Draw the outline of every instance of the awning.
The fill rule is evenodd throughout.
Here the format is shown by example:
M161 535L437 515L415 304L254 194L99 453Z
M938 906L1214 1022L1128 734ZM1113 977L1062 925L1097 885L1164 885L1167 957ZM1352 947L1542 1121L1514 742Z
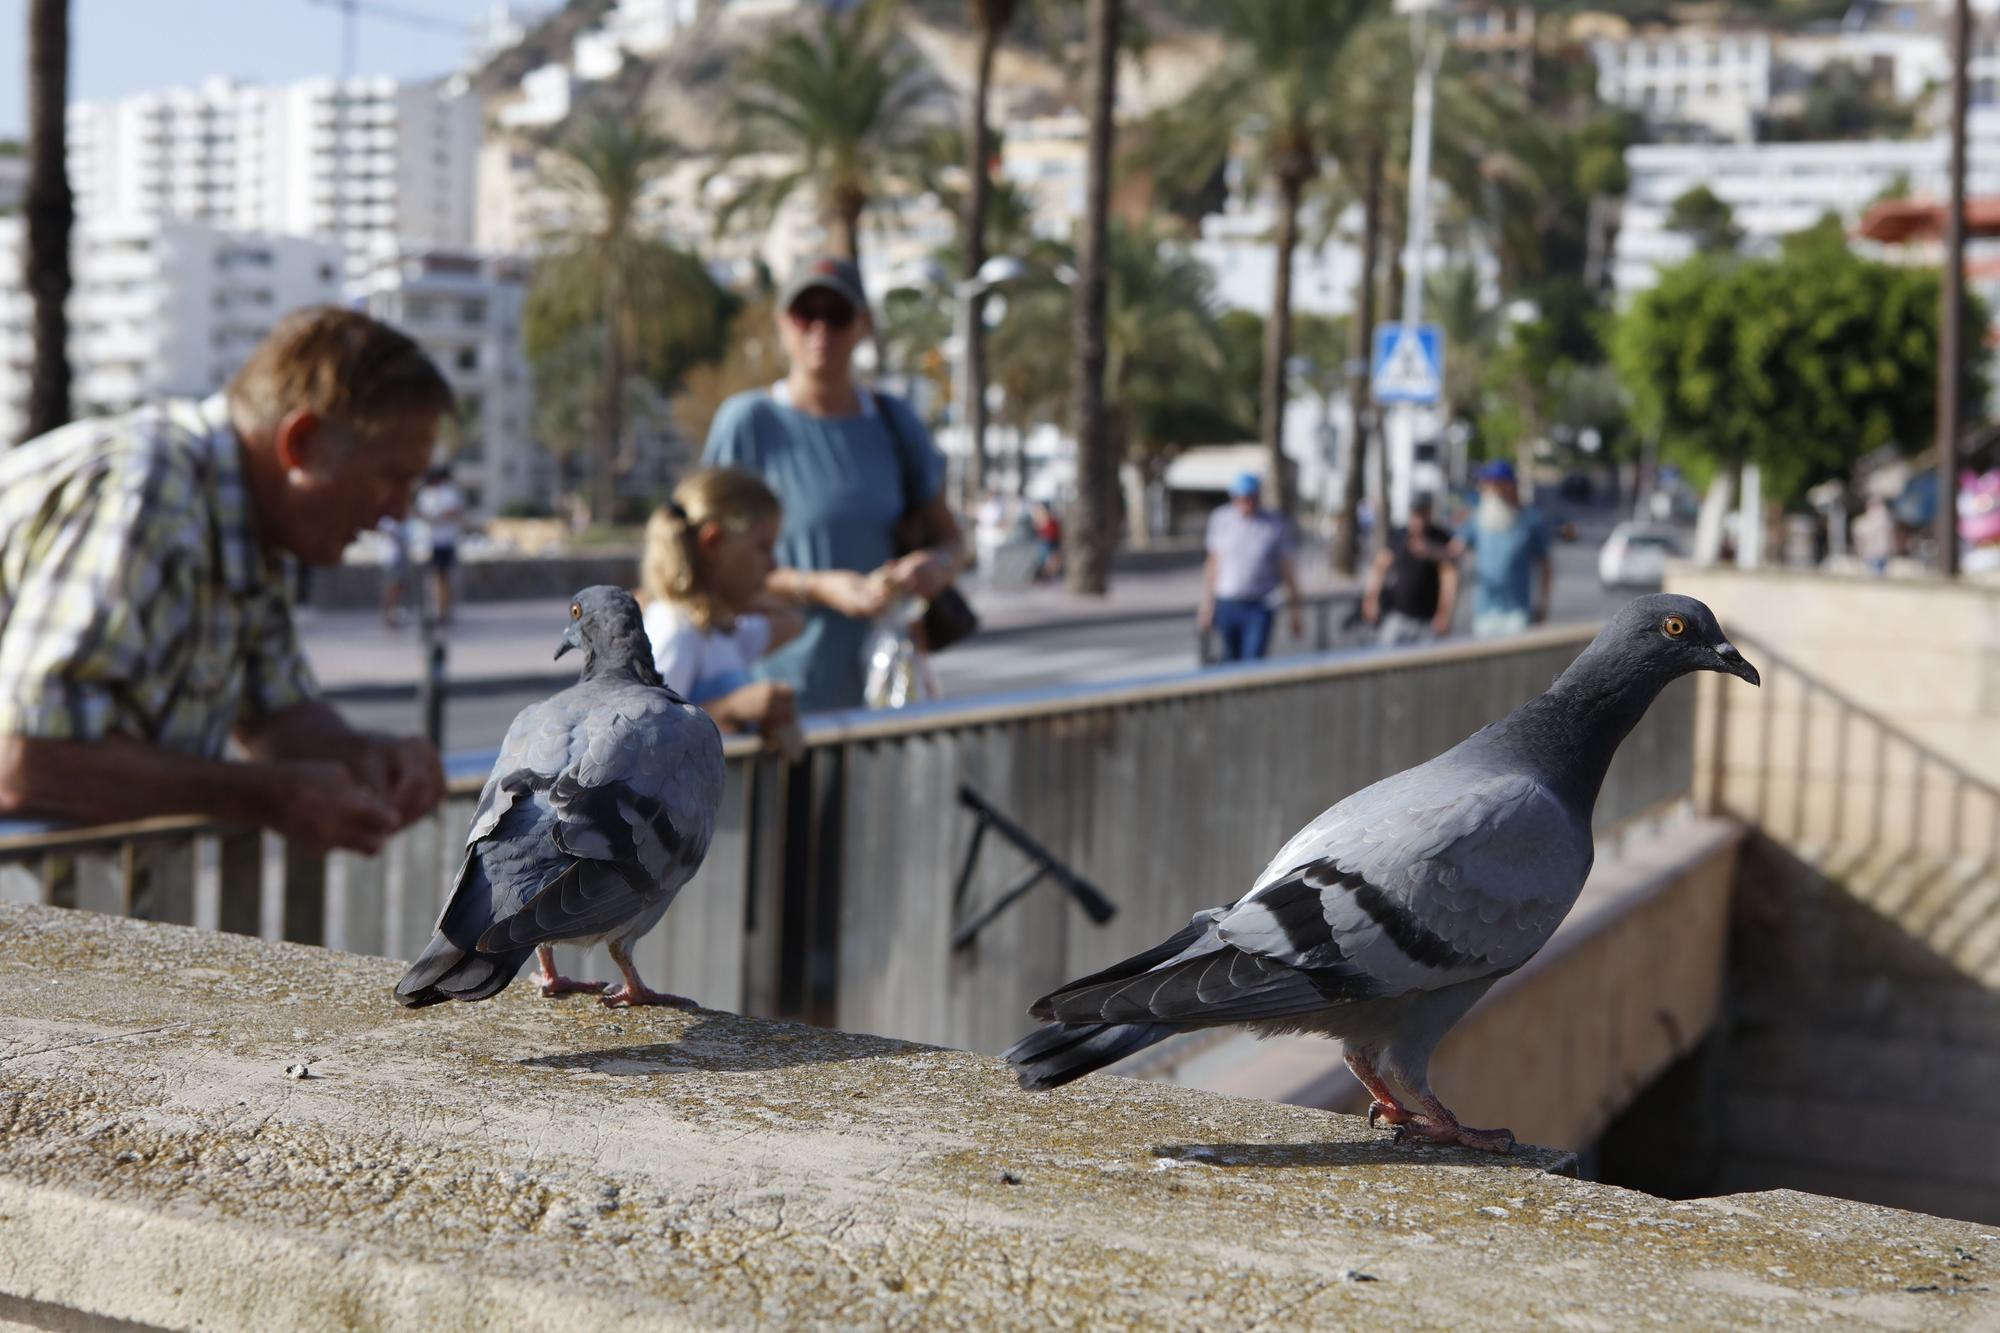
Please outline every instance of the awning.
M1256 443L1194 446L1183 450L1170 461L1164 475L1164 484L1169 491L1225 493L1232 481L1245 472L1255 473L1269 486L1268 455L1263 445Z

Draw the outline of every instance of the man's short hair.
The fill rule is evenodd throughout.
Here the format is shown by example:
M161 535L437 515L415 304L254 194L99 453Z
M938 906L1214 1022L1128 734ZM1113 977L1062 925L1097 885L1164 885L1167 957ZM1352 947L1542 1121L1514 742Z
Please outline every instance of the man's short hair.
M411 338L370 316L334 305L302 308L283 317L228 384L227 397L233 417L245 428L273 430L287 413L302 409L348 429L360 440L371 440L412 414L423 413L448 418L455 414L455 395L433 362Z

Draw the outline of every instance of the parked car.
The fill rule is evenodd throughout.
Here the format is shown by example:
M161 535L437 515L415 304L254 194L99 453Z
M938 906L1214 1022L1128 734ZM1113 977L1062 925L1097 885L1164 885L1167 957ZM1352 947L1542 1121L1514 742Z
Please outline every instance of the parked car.
M1667 560L1683 554L1681 537L1677 529L1649 523L1625 522L1614 528L1600 550L1598 569L1601 584L1607 588L1658 589L1662 584Z

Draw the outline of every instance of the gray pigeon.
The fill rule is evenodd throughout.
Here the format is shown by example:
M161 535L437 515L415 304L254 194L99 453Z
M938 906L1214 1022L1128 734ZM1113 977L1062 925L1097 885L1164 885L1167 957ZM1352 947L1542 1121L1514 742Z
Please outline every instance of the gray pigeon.
M471 822L464 860L431 942L395 989L398 1003L414 1008L453 999L483 1001L506 987L532 952L539 954L542 995L600 991L607 1006L693 1003L646 987L634 969L629 947L654 926L703 861L711 839L724 776L721 739L711 718L666 687L655 669L639 606L625 590L600 584L577 593L556 657L580 646L586 655L580 682L520 712L511 725ZM555 942L594 943L603 939L625 982L617 988L557 976L550 947Z
M1441 1038L1499 978L1523 965L1543 947L1571 908L1593 863L1593 806L1616 749L1666 683L1694 670L1717 670L1758 685L1758 673L1725 638L1707 606L1689 597L1653 594L1626 605L1547 691L1432 760L1368 786L1324 812L1285 844L1248 894L1229 906L1198 912L1187 927L1155 948L1063 987L1031 1006L1032 1016L1052 1020L1007 1051L1025 1089L1053 1089L1185 1029L1242 1024L1260 1035L1314 1031L1343 1039L1347 1064L1373 1097L1369 1122L1384 1119L1403 1137L1503 1152L1514 1143L1511 1131L1464 1128L1428 1087L1428 1060Z

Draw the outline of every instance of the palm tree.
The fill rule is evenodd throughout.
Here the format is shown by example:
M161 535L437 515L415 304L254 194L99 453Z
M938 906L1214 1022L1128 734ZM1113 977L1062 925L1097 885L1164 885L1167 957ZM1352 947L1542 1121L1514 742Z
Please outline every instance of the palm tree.
M782 32L743 66L728 107L728 122L736 126L735 136L721 149L710 180L751 159L781 158L786 165L772 173L754 175L717 213L718 234L742 212L765 225L796 191L810 189L839 254L859 262L862 219L868 207L896 182L915 181L922 171L928 134L915 114L938 91L913 54L896 42L889 4L874 0L843 10L826 6L811 30Z
M69 0L32 0L29 17L29 162L24 204L26 226L23 281L32 298L33 356L24 440L57 428L70 418L71 371L68 358L66 302L71 288L70 241L75 209L66 171L66 114L69 50Z
M993 66L1001 39L1019 7L1019 0L966 0L966 16L978 39L973 94L967 105L967 184L963 209L962 274L967 281L975 278L986 258L986 222L991 183L989 170L995 149L988 113ZM984 490L986 478L985 424L984 293L973 296L966 328L964 381L968 400L959 407L968 434L970 485L973 492Z
M1089 115L1084 218L1079 231L1072 336L1074 370L1073 431L1076 443L1077 508L1066 527L1064 561L1071 592L1102 597L1107 591L1116 520L1118 457L1105 417L1106 311L1108 288L1107 239L1110 183L1115 127L1116 71L1122 0L1089 0L1084 101Z
M579 366L602 365L595 386L597 418L588 489L593 519L605 523L613 517L632 376L670 385L692 363L721 352L732 306L697 257L641 232L638 213L644 193L679 152L675 145L634 117L604 113L584 119L557 149L556 178L572 199L578 224L571 234L551 238L551 249L540 261L524 312L524 338L538 378L575 386Z
M1260 410L1262 439L1269 452L1278 508L1290 513L1295 489L1282 437L1286 363L1290 353L1292 261L1305 192L1322 173L1328 150L1340 132L1342 107L1335 79L1330 77L1353 33L1382 8L1378 0L1267 0L1263 3L1222 6L1218 17L1228 45L1220 65L1178 106L1162 118L1162 159L1182 168L1174 173L1183 183L1204 178L1240 136L1248 135L1258 175L1268 182L1276 197L1275 264L1271 316L1267 323Z

